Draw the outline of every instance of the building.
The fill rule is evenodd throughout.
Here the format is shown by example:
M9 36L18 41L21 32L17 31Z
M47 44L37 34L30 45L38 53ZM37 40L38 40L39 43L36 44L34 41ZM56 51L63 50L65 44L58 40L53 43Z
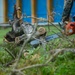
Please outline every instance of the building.
M0 23L4 23L8 21L8 19L12 19L14 7L15 3L16 4L21 7L22 13L28 15L26 16L40 17L47 18L51 21L56 22L60 22L61 20L63 9L64 4L64 0L0 0ZM24 18L23 20L28 22L32 22L32 23L36 22L36 20L31 18ZM72 11L71 15L73 16L75 14L74 7L75 9L75 5L74 5L72 9ZM73 3L75 4L75 2ZM48 17L49 16L51 17Z

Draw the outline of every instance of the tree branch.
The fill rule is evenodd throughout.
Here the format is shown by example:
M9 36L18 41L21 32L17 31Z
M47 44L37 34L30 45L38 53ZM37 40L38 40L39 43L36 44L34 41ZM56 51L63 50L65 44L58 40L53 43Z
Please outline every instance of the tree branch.
M29 66L19 69L14 69L15 74L17 71L17 73L22 71L28 69L39 67L49 66L49 62L50 62L60 53L65 52L63 51L69 52L67 51L74 52L75 54L75 49L68 48L65 48L61 49L57 49L53 50L54 52L54 53L50 58L50 60L49 58L45 64L37 64Z
M26 69L29 69L39 67L50 66L47 64L37 64L29 66L19 69L14 71L22 71Z
M51 56L49 60L47 60L46 64L47 64L53 60L58 54L64 52L64 51L69 52L74 52L75 54L75 49L71 48L73 49L69 48L65 48L61 49L56 49L52 51L55 53Z
M34 34L36 32L37 24L36 24L32 33L30 37L28 38L26 39L28 40L24 40L24 42L20 50L19 54L17 58L14 66L11 74L12 75L17 67L19 61L23 51L25 46ZM16 72L15 71L15 73L16 73Z
M11 51L6 48L5 49L5 50L6 51L7 51L12 58L15 59L15 56L10 52Z

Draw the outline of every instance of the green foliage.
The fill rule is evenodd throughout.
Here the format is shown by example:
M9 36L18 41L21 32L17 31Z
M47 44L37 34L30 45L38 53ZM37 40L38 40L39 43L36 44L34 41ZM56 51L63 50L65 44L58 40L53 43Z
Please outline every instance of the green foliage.
M6 51L5 52L3 48L1 51L0 49L0 64L4 64L10 61L11 61L11 56L9 56L9 55Z
M62 54L64 55L58 55L58 56L55 62L55 65L57 68L54 74L55 75L61 75L59 74L64 75L75 75L75 66L74 68L75 64L75 54L70 52L66 53Z
M11 28L10 28L0 28L0 44L2 44L4 36L7 35L5 34L11 30Z
M18 68L23 68L25 65L25 67L28 66L35 64L39 64L44 63L51 57L50 50L52 50L60 48L75 48L75 43L72 43L68 41L68 40L63 37L64 38L58 38L51 41L47 43L46 48L46 50L44 50L42 46L38 46L37 48L33 48L28 44L25 46L24 51L22 54L22 56L18 65ZM75 64L75 54L71 52L63 52L65 53L60 53L55 59L54 61L49 63L49 66L39 67L41 68L35 68L29 69L22 71L25 73L23 74L30 75L75 75L75 66L74 68ZM2 66L2 64L6 63L12 60L12 57L4 50L5 48L9 49L14 56L17 57L18 54L21 48L22 47L15 44L11 43L4 43L4 44L0 46L0 75L8 75L8 72L6 71L3 71L4 67L5 69L6 70L7 68ZM74 39L75 35L73 35L67 38L71 39L70 40ZM51 30L53 30L53 29L57 32L59 31L57 30L56 30L53 26ZM46 33L48 34L46 35L53 34L53 32L48 32L50 33ZM8 67L8 71L10 69L12 69L12 67ZM27 52L26 56L24 56L24 52L25 53ZM47 27L46 28L47 30Z
M4 47L4 50L6 48L16 57L19 52L20 48L21 47L13 43L5 43L3 47Z

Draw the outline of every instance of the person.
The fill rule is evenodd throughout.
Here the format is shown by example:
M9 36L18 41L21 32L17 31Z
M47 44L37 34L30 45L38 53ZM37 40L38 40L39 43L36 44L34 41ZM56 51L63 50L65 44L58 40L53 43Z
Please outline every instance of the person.
M13 19L20 19L22 15L21 10L21 8L16 6L15 4L14 7Z
M70 16L73 5L73 4L75 0L65 0L63 13L62 16L62 23L61 27L66 35L70 35L75 34L75 21L74 23L75 19L75 15L72 17L74 21L72 23L70 20Z
M22 15L21 8L19 7L16 6L18 5L14 5L14 9L13 18L12 30L16 33L20 32L20 28L21 30L20 26L22 22Z
M69 21L70 14L71 12L71 8L72 10L74 0L66 0L64 4L64 8L62 16L62 20L63 24L65 21Z
M21 25L21 19L22 21L21 17L22 15L20 7L17 7L15 4L14 6L13 19L14 20L9 20L9 24L12 26L12 30L8 32L5 36L5 40L9 41L7 42L11 42L15 41L15 37L19 36L23 34L23 30L22 32L20 25Z
M74 14L73 19L75 22L75 16Z

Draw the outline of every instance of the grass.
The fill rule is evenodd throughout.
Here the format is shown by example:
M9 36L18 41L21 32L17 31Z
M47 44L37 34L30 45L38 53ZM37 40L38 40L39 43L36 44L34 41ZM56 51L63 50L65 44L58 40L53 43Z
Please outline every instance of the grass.
M0 28L0 45L3 41L4 37L6 34L8 32L12 29L10 28ZM51 31L59 32L55 27L51 26L50 25L50 30L49 32L49 27L45 26L46 30L48 31L47 35L55 34Z
M66 53L60 54L58 55L55 61L50 63L51 64L50 66L38 68L30 69L25 70L24 73L27 75L75 75L75 66L74 68L75 64L75 53L68 52L64 52ZM39 63L43 63L47 61L46 60L49 58L50 58L51 55L50 55L49 51L57 48L75 48L75 43L73 44L69 43L69 41L67 41L64 37L63 39L59 38L58 38L56 39L55 39L49 42L48 43L46 47L46 51L43 51L45 50L41 47L43 46L39 46L36 48L35 49L30 47L27 43L27 46L25 47L25 51L26 49L29 50L29 55L28 55L24 57L24 55L22 55L22 57L19 63L18 69L19 68L30 65ZM12 61L12 59L7 52L4 51L3 47L0 47L0 58L1 56L0 61L1 64L4 63L9 62L11 59ZM12 68L10 67L4 67L1 65L0 66L0 75L8 75L9 71L11 70L8 70ZM20 47L19 45L19 47L12 44L8 44L3 46L6 47L13 52L14 52L16 53L18 49L19 51ZM4 29L3 29L1 27L0 31L2 32L0 35L0 41L2 45L3 36L10 30L10 28ZM44 27L46 28L48 32L47 35L55 34L51 31L57 32L56 33L60 32L54 27L52 26L51 25L50 30L49 32L48 27ZM70 36L68 38L72 40L73 38L74 40L75 35ZM5 71L2 69L5 68ZM47 59L46 58L44 57L47 57Z
M11 28L2 28L1 26L0 31L0 45L3 41L4 37L5 36L7 32L11 30Z

